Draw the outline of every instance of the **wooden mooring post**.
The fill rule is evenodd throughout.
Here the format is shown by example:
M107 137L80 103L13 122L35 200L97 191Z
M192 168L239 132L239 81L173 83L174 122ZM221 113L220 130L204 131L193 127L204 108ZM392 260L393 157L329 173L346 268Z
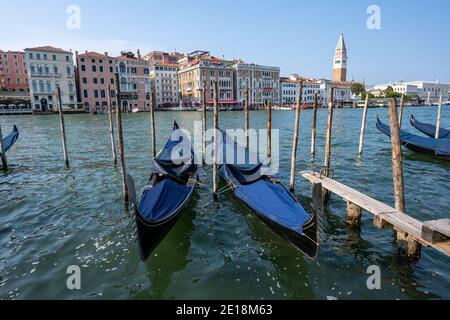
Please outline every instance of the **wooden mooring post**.
M152 99L152 103L150 105L150 111L152 136L152 157L155 158L156 156L156 133L155 120L154 105L153 100L155 99ZM154 95L154 93L151 94Z
M3 138L1 126L0 127L0 144L1 158L3 170L7 171L7 161L5 148L3 142Z
M60 120L61 131L62 139L63 150L64 156L64 160L66 167L69 167L69 162L67 149L66 140L65 124L64 119L63 108L62 104L61 91L60 87L57 87L58 105Z
M204 80L203 83L202 98L203 102L202 111L202 162L204 165L205 161L206 143L205 134L206 136L207 124L207 117L206 119L207 113L207 105L206 84L206 80Z
M402 122L404 109L405 100L405 96L406 95L402 94L400 102L399 119L399 127L401 130L402 126Z
M406 213L405 203L404 182L401 146L400 133L400 129L397 112L396 101L395 99L389 99L389 107L390 129L392 149L392 169L394 190L395 208L402 213ZM402 229L396 228L396 236L399 249L401 252L412 258L419 258L421 251L421 244L414 238L409 235L408 232Z
M316 128L317 118L318 100L318 96L316 91L314 94L314 100L312 116L312 129L311 148L311 157L314 157L315 155L316 135Z
M437 119L436 128L435 138L438 139L440 135L440 131L441 115L442 109L443 97L441 93L439 100L438 109Z
M116 114L116 125L118 130L118 134L119 152L121 164L122 175L123 197L124 203L128 203L129 201L127 174L125 160L124 149L123 132L122 125L121 94L119 76L116 72L116 74Z
M290 191L293 192L295 188L296 164L298 144L298 137L300 122L300 117L302 97L302 81L298 81L298 90L296 108L295 118L294 131L292 151L291 159L290 178Z
M112 158L115 166L116 164L117 166L117 160L115 142L114 134L113 115L113 110L111 98L111 88L109 83L107 86L107 98L108 110L109 124L110 134L112 153Z
M213 168L213 191L214 199L217 200L218 194L217 196L218 186L218 177L217 173L218 169L217 164L218 166L218 150L219 146L218 139L218 131L219 127L218 120L218 103L219 97L218 84L217 80L215 81L214 82L214 145Z
M249 148L249 104L249 88L246 88L245 95L244 114L244 125L245 143L245 147L248 148Z
M267 110L267 156L270 161L272 154L272 141L271 137L272 123L272 102L266 102Z
M363 152L364 137L365 131L366 121L368 109L369 101L369 93L367 93L363 112L361 129L360 134L360 139L358 153L358 157L361 157Z
M331 148L332 128L333 116L333 112L334 104L333 106L334 93L334 89L332 86L329 90L328 99L328 110L327 127L325 147L325 157L324 166L325 174L328 178L330 175L331 153ZM328 202L330 194L327 190L324 190L323 195L324 199L324 203Z

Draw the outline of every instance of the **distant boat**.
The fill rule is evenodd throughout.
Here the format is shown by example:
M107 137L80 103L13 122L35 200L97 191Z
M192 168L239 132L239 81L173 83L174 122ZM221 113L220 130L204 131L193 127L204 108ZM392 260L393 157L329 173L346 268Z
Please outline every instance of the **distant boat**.
M411 150L417 152L432 155L445 160L450 160L450 139L436 139L418 136L404 131L400 131L400 138L402 145ZM385 134L390 137L390 127L382 123L378 117L376 125L379 130Z
M431 124L423 123L416 120L412 114L411 117L410 121L413 127L432 138L435 138L436 132L436 126ZM450 139L450 130L444 128L440 128L439 133L439 139Z
M132 113L139 113L141 110L138 108L133 108L132 111Z
M19 132L15 124L13 127L13 131L4 138L3 139L3 147L6 153L10 148L11 148L18 139L19 137ZM2 154L0 149L0 156Z
M183 211L189 203L196 185L197 175L197 167L193 150L189 154L183 153L185 149L181 148L178 151L179 159L173 159L173 155L180 143L186 143L189 139L179 128L175 121L173 131L177 131L178 141L173 141L169 139L165 146L153 160L153 171L147 185L141 195L139 201L137 201L134 183L131 176L127 176L130 201L130 206L133 213L137 237L139 244L140 254L143 261L147 260L151 253L159 244L173 227Z

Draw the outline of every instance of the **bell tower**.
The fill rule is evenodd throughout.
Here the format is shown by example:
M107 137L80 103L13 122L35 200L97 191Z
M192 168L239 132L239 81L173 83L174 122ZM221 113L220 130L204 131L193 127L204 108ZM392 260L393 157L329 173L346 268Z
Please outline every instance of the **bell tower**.
M337 45L334 58L333 69L333 81L336 82L345 82L347 78L347 51L345 43L344 38L343 32L341 32Z

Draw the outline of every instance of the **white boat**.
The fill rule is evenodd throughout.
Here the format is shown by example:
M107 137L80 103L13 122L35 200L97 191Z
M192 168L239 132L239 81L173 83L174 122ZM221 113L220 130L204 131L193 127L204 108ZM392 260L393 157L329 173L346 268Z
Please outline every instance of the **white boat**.
M140 111L140 109L138 108L133 108L132 111L132 113L139 113Z

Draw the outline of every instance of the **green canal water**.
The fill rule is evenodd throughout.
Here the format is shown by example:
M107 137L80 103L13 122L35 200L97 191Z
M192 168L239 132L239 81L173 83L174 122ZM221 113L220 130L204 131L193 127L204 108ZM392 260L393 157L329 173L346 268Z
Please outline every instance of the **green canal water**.
M122 205L120 169L112 165L107 116L66 115L66 126L71 167L67 171L63 162L58 116L22 116L0 117L0 123L5 135L15 123L20 129L20 139L7 155L10 167L7 173L0 172L0 299L328 299L450 299L450 259L432 249L423 249L419 262L409 262L398 255L392 229L379 230L372 226L372 215L364 213L360 230L345 225L345 202L332 196L329 209L323 217L322 247L319 258L314 261L307 259L257 219L229 193L220 195L218 204L212 201L210 167L200 168L200 178L205 185L197 191L194 200L174 228L146 263L140 262L137 244L133 241L131 213ZM369 109L364 155L361 160L356 159L362 110L335 110L332 151L332 163L337 180L389 204L393 204L389 138L376 131L375 120L377 115L387 122L387 109ZM448 218L450 205L450 163L414 153L403 149L407 212L420 220ZM151 136L149 114L126 114L123 120L127 166L139 189L144 186L151 171ZM280 178L288 184L294 113L289 111L274 111L273 127L280 130ZM200 114L193 112L156 113L158 149L162 146L170 132L172 122L175 117L183 128L192 129L195 120L200 120ZM313 162L309 155L312 111L304 111L301 115L301 132L299 146L298 171L310 169ZM413 131L408 120L411 111L422 121L435 122L436 108L408 108L405 112L403 128ZM326 125L326 110L318 110L317 164L322 165ZM69 291L66 285L66 270L71 264L81 267L81 290ZM243 112L220 113L221 126L225 128L243 128ZM366 269L373 264L381 268L381 290L368 290ZM298 177L296 195L307 206L311 201L311 186ZM251 128L266 128L266 114L260 110L250 113ZM443 127L450 127L450 106L443 110Z

